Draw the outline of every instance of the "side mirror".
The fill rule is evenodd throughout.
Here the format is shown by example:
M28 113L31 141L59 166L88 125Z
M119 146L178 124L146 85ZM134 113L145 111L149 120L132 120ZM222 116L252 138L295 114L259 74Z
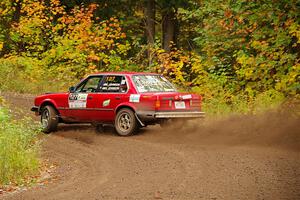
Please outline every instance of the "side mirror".
M73 86L72 85L69 89L69 91L70 93L74 93L76 88Z

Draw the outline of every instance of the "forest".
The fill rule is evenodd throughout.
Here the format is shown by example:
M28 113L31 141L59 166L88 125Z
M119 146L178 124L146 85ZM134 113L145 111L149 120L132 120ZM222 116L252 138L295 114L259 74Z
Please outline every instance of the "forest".
M280 103L291 97L297 97L299 93L300 55L300 2L296 0L265 0L261 1L235 0L113 0L1 0L0 5L0 90L11 91L34 94L49 91L63 91L88 74L103 71L143 71L160 73L165 75L182 90L188 90L201 94L204 98L206 108L212 113L233 112L256 112L257 108L261 108Z

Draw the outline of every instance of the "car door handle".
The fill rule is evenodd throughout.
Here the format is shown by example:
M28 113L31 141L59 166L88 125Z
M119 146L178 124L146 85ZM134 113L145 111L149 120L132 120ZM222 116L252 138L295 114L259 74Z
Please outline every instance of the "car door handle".
M88 99L92 99L93 97L92 96L88 96Z
M120 96L116 96L115 98L116 100L120 100L122 98Z

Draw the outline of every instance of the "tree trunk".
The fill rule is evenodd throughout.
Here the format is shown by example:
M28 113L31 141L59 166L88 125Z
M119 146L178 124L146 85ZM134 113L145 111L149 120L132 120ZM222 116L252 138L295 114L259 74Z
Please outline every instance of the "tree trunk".
M146 18L146 32L147 40L148 44L152 45L154 44L155 36L155 0L146 0L146 8L145 12Z
M148 65L149 67L152 63L152 56L151 49L154 45L155 37L155 0L145 0L145 4L146 10L145 8L146 24L146 33L148 48L147 53L148 61Z
M15 5L15 11L13 15L12 22L19 22L21 13L22 0L21 2L20 0L16 2Z
M166 9L166 10L162 12L162 48L167 52L169 52L171 49L172 41L174 44L174 46L177 39L178 25L176 15L176 11L173 7L172 9Z

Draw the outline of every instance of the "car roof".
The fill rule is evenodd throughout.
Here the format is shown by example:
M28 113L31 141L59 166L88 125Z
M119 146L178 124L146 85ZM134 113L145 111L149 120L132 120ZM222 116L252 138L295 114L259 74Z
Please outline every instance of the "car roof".
M91 74L90 75L90 76L95 75L160 75L156 73L146 72L129 72L125 71L123 72L102 72Z

